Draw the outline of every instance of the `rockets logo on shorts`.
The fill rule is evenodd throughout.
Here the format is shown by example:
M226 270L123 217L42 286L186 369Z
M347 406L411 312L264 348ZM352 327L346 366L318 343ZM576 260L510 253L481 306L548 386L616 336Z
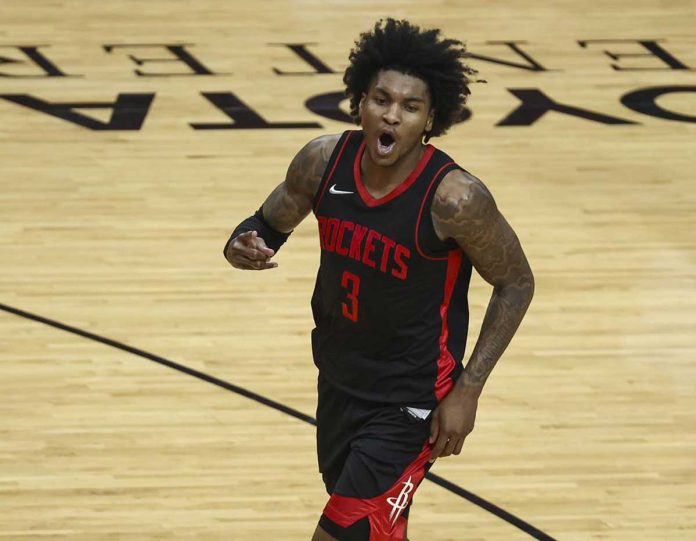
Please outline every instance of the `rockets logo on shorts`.
M412 476L402 483L404 485L401 491L397 497L393 497L387 498L387 502L393 507L389 517L390 522L392 526L396 523L396 521L403 510L407 507L408 503L409 497L414 488L412 481Z

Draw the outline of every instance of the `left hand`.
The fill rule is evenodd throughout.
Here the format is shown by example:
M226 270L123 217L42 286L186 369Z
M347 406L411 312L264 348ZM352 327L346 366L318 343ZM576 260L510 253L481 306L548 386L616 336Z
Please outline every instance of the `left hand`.
M440 403L433 413L431 424L431 434L429 442L433 447L430 457L430 463L434 462L436 458L448 456L452 454L459 455L465 440L469 433L473 430L479 397L482 389L478 387L468 387L458 381L450 392Z

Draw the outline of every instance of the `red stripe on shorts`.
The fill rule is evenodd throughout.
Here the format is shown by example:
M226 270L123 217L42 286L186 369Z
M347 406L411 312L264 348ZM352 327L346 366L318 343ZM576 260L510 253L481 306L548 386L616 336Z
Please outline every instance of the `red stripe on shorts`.
M403 541L406 527L406 521L401 514L411 500L414 493L425 476L425 467L430 455L431 447L426 439L420 454L405 470L399 479L382 495L368 499L362 499L332 494L323 512L325 516L335 523L344 528L367 516L370 523L370 536L369 541Z

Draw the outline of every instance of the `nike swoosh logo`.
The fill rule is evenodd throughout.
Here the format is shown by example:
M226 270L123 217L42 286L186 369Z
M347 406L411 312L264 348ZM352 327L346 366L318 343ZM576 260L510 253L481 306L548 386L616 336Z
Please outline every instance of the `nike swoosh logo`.
M332 194L338 195L347 194L353 194L354 192L349 191L345 191L337 190L336 188L336 184L335 184L330 187L329 192Z

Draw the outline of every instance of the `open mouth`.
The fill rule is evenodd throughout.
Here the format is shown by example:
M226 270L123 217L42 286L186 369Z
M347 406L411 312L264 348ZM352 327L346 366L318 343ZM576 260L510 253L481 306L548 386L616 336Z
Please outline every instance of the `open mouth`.
M390 134L386 133L382 133L378 138L377 150L380 155L388 155L393 149L395 145L395 141L394 137Z

